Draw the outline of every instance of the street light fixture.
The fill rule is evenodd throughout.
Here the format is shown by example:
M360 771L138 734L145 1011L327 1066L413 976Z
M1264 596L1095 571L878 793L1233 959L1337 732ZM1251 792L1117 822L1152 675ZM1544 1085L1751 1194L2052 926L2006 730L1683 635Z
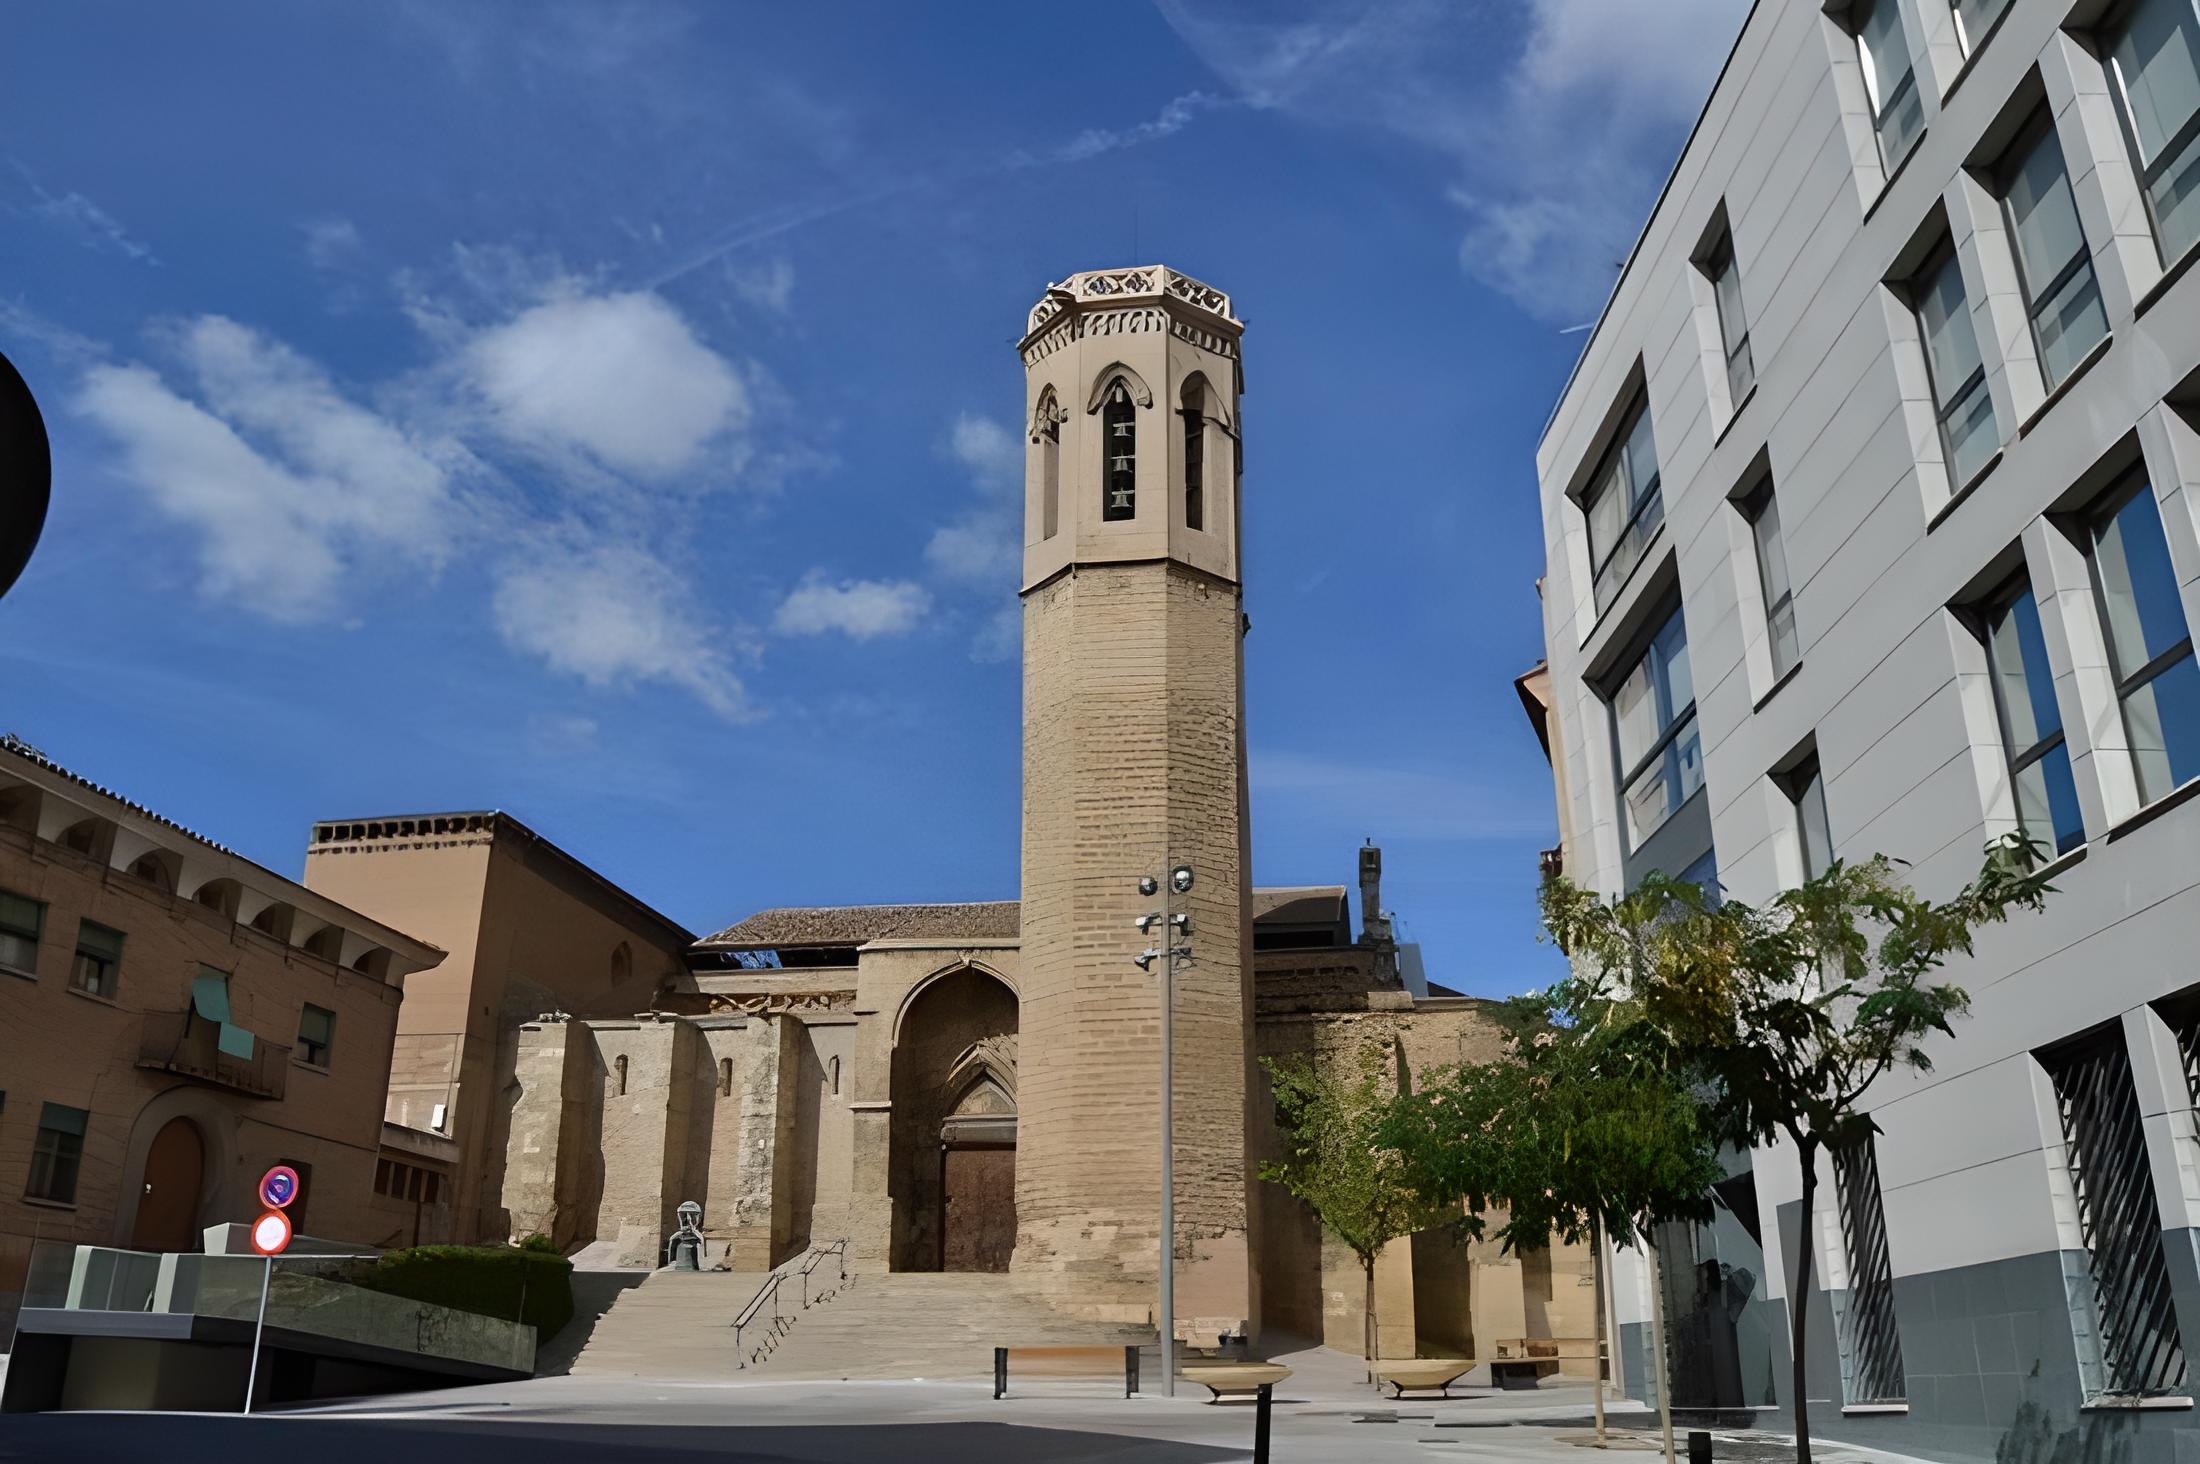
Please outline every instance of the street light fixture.
M1174 973L1177 959L1191 959L1189 914L1169 909L1169 894L1185 895L1194 887L1194 872L1188 864L1177 864L1170 870L1166 892L1154 876L1142 876L1137 884L1141 896L1162 895L1162 909L1137 917L1137 930L1150 937L1158 924L1165 936L1159 949L1150 945L1133 959L1142 971L1150 970L1156 958L1162 962L1160 1039L1162 1056L1160 1103L1161 1151L1161 1186L1159 1310L1163 1395L1174 1397L1175 1371L1173 1138L1173 1035Z

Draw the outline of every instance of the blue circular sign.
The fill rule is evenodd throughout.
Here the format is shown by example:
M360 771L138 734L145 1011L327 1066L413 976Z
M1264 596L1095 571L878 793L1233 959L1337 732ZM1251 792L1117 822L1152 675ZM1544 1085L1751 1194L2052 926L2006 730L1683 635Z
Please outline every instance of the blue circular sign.
M287 1166L278 1165L268 1171L260 1181L259 1194L264 1203L275 1209L287 1207L297 1196L300 1181L296 1171Z

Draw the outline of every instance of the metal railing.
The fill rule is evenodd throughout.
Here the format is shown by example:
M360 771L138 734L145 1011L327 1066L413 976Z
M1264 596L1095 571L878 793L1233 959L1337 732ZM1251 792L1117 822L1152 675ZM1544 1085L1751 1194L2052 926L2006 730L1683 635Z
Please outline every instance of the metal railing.
M789 1261L774 1269L730 1325L736 1330L737 1369L745 1369L751 1360L760 1363L795 1320L780 1309L780 1291L786 1279L799 1278L801 1285L800 1309L807 1310L813 1300L822 1301L836 1294L847 1283L846 1257L847 1237L811 1246L798 1261ZM837 1258L838 1283L831 1289L812 1297L809 1285L811 1275L828 1255ZM771 1305L771 1317L766 1326L766 1340L752 1353L743 1350L746 1330L754 1325L767 1302Z
M2184 1384L2186 1368L2134 1079L2120 1028L2045 1059L2057 1095L2082 1234L2089 1254L2095 1292L2104 1394L2145 1396L2167 1392Z

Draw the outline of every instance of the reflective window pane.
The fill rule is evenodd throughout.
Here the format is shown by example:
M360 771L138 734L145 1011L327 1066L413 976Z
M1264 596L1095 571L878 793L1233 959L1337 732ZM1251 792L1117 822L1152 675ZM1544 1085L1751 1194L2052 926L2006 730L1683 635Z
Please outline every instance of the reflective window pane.
M1650 419L1646 407L1637 407L1637 414L1628 436L1624 454L1625 470L1630 483L1630 505L1639 505L1658 484L1659 474Z
M1827 870L1833 862L1833 848L1825 800L1823 776L1814 762L1796 800L1798 823L1806 878L1813 878Z
M2014 774L2013 780L2019 820L2026 835L2050 847L2058 856L2086 842L2066 744L2058 742L2052 749Z
M1968 393L1950 405L1943 420L1951 487L1961 487L1982 471L1999 447L1999 433L1990 392L1982 375L1975 378Z
M1991 618L1989 636L1990 666L1998 691L2009 749L2013 757L2062 730L2036 606L2027 586Z
M1960 389L1983 364L1964 289L1959 259L1953 249L1945 249L1940 263L1919 286L1918 313L1923 338L1937 391L1952 393Z
M2088 261L2049 299L2041 303L2034 315L2044 374L2050 386L2059 384L2107 333L2107 323L2093 268Z
M1622 796L1627 808L1630 843L1637 846L1703 784L1701 745L1694 717L1693 690L1682 617L1677 609L1656 635L1613 696L1612 704L1621 775L1629 780Z
M2093 560L2114 667L2119 679L2131 677L2153 659L2188 638L2189 633L2157 506L2150 488L2144 487L2095 527Z
M1954 8L1959 21L1964 45L1967 52L1978 45L2001 14L2008 6L2010 0L1954 0Z
M2125 697L2125 719L2142 800L2151 803L2200 773L2200 664L2188 653Z
M1654 745L1662 731L1649 662L1646 658L1630 672L1612 699L1618 755L1623 772L1632 770Z
M2200 20L2191 0L2139 0L2109 43L2109 59L2142 166L2150 169L2200 105Z
M2106 333L2107 324L2061 150L2053 127L2049 125L2019 162L2007 182L2005 194L2044 372L2050 386L2057 385Z

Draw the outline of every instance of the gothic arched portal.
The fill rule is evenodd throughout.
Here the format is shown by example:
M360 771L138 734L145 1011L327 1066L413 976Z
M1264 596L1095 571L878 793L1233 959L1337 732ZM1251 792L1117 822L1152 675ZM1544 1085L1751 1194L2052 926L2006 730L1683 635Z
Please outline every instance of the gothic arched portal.
M934 979L918 992L902 1015L892 1060L890 1187L893 1204L892 1269L907 1271L1007 1271L1016 1233L1014 1186L1018 1004L1014 992L992 974L967 966Z

